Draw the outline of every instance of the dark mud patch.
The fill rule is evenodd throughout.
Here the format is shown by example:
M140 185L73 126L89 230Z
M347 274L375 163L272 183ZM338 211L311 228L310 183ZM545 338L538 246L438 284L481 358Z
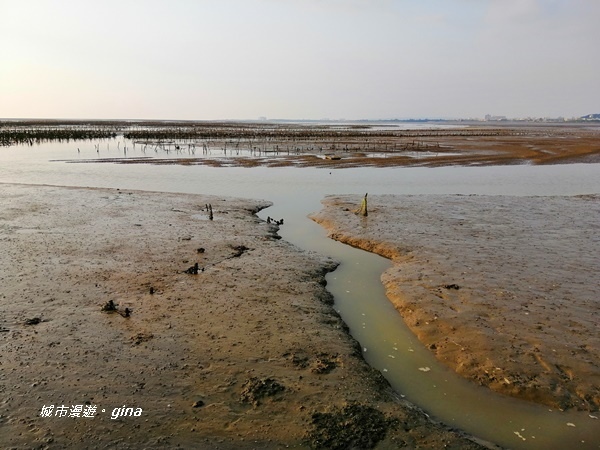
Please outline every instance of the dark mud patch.
M244 245L238 245L236 246L232 246L232 248L234 251L234 252L231 257L232 258L236 258L241 256L246 252L250 250L249 248Z
M356 448L357 449L372 449L385 438L389 429L397 426L399 420L392 418L388 418L380 411L368 405L356 404L350 404L341 409L326 413L317 412L312 415L312 429L307 436L307 443L314 449L328 449L339 450Z

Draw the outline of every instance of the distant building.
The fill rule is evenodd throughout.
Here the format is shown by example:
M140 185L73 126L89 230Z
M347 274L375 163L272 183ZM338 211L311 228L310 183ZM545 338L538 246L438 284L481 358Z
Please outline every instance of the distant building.
M581 120L588 121L599 121L600 119L600 114L589 114L587 115L583 116L579 119Z
M487 114L485 117L485 121L506 121L508 120L506 116L494 116Z

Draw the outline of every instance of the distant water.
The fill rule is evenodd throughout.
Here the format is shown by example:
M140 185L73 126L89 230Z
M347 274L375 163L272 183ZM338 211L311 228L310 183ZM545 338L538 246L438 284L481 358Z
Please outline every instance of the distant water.
M323 195L348 193L397 194L476 194L499 195L574 195L600 193L600 164L576 164L543 166L521 165L484 167L396 168L354 168L342 169L312 168L247 168L223 167L218 169L202 166L190 166L141 164L129 165L119 164L67 163L62 161L67 160L83 162L99 158L118 158L145 157L191 157L189 150L165 152L142 147L122 138L95 142L76 141L26 146L0 147L0 182L11 182L119 188L226 195L285 200L299 192L303 193L297 201L313 204L312 211L320 208L319 203ZM214 150L209 157L223 157L222 152Z

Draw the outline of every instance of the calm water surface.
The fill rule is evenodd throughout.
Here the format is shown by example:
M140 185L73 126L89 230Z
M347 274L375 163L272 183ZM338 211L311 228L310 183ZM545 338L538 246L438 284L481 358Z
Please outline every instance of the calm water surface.
M200 166L155 165L83 164L63 162L69 160L141 156L141 150L124 141L111 140L98 143L74 142L0 148L0 182L7 182L132 189L169 192L195 193L266 199L275 204L259 215L286 219L280 233L283 238L304 249L328 255L342 262L339 268L328 276L328 287L336 299L335 307L349 326L353 335L361 344L367 361L382 372L398 392L440 420L487 440L507 447L529 449L600 448L600 421L585 413L551 411L547 408L498 395L464 380L437 362L408 329L385 295L379 276L391 264L386 259L327 239L325 231L306 217L309 213L320 210L320 199L329 194L476 194L499 195L572 195L600 193L600 164L585 165L423 168L358 168L337 170L298 168L212 168ZM185 153L174 156L189 157ZM130 148L125 156L124 147Z

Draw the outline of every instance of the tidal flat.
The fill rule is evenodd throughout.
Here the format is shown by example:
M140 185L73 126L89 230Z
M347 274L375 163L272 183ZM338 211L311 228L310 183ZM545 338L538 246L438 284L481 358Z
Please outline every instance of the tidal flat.
M597 238L600 213L600 197L596 195L560 197L465 196L424 195L400 196L370 196L367 217L353 213L361 198L356 196L329 196L324 201L324 210L310 217L328 229L331 238L390 258L395 264L382 275L387 295L416 336L444 363L463 376L498 392L559 409L573 408L585 411L597 411L600 406L600 342L597 325L600 318L599 286L595 279L600 267L600 246Z
M591 362L599 347L593 340L574 350L577 365L573 368L560 347L560 361L536 340L522 340L518 334L543 307L529 300L519 303L522 288L532 287L550 301L547 322L535 325L556 341L562 331L576 340L590 323L589 303L581 305L580 315L556 328L550 320L567 310L573 286L535 284L543 245L551 250L576 238L563 273L574 273L582 292L595 286L586 271L598 261L586 256L590 225L584 220L580 234L581 197L597 206L597 197L571 195L598 192L591 176L598 152L598 128L588 124L556 126L434 126L411 130L399 127L248 124L205 124L201 126L116 123L109 129L80 130L89 140L70 140L68 126L28 123L29 131L46 128L48 136L27 134L28 144L2 148L0 173L3 183L2 239L3 259L0 330L3 346L3 392L7 392L0 422L8 447L46 446L59 448L72 437L84 443L89 435L98 449L203 445L208 448L328 448L373 445L377 448L494 446L446 427L404 400L362 359L361 350L335 312L323 278L338 262L300 250L279 237L280 232L302 235L306 226L297 211L317 211L324 194L371 191L369 225L346 229L358 245L392 258L396 267L384 275L385 287L404 319L432 354L464 377L503 393L547 405L593 411L597 404L597 383ZM395 196L381 201L373 192L479 192L509 192L507 197L429 196ZM286 223L280 230L255 215L274 201L285 208ZM453 337L455 325L444 327L437 310L432 324L427 305L460 318L468 346ZM352 221L360 195L332 200ZM506 341L510 358L491 368L497 356L488 339ZM136 416L111 419L111 410L142 407L147 427ZM98 406L96 419L66 418L78 407ZM67 417L40 417L43 405L67 409ZM535 440L514 425L527 442L509 430L521 448L535 448ZM503 251L525 242L517 266ZM555 432L567 441L576 429L563 421ZM418 291L423 295L402 313L401 301ZM554 216L560 217L549 233L536 235L531 228L548 226ZM459 274L437 263L445 258L458 267L466 266ZM513 286L514 267L524 268L526 277ZM342 429L351 416L357 418L351 433ZM520 199L524 192L536 192L544 198ZM512 313L520 328L506 328ZM512 231L525 222L525 238ZM112 312L102 310L111 299L116 307ZM482 303L497 308L479 314ZM215 219L210 222L206 205L211 204ZM147 134L124 137L133 129ZM134 189L193 193L139 192ZM516 209L515 222L503 222ZM536 259L525 258L532 245ZM86 189L77 186L102 186L110 189ZM51 333L63 338L44 342ZM515 362L526 362L522 375ZM241 222L252 222L250 232ZM394 228L397 220L407 228ZM511 312L502 320L504 307Z
M332 307L332 300L324 285L324 274L335 268L336 262L310 255L277 238L277 226L256 218L255 213L270 203L209 196L94 189L0 184L3 208L0 214L1 313L0 317L2 405L0 411L0 445L4 448L63 448L75 445L90 448L279 448L416 447L483 448L476 440L437 422L395 394L380 374L365 363L359 348ZM115 408L141 408L141 415L112 418ZM212 206L213 221L208 218L207 204Z

